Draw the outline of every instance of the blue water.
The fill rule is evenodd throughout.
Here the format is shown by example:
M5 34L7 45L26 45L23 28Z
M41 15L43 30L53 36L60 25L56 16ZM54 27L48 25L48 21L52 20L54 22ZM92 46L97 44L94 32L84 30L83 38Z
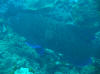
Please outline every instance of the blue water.
M96 35L95 37L96 32L100 31L100 5L96 1L84 0L78 1L80 0L64 0L62 1L60 0L55 3L53 2L57 0L55 0L51 2L50 0L46 0L42 1L38 0L40 2L33 1L33 4L32 4L27 0L27 3L25 4L24 0L10 0L6 1L0 0L0 17L3 17L6 21L6 22L13 30L15 32L19 35L24 37L28 40L25 44L30 47L36 50L36 51L39 55L43 55L45 52L45 48L48 48L63 54L65 59L76 66L84 66L92 63L91 57L93 56L96 57L100 57L99 53L100 51L100 42L99 40L100 38L96 39ZM42 7L40 7L36 5L40 5ZM51 4L51 6L47 6L50 4ZM71 57L69 58L67 60L67 57ZM96 42L95 41L98 41L98 43ZM95 43L93 43L94 40Z
M88 65L92 64L93 62L91 58L92 57L88 57L86 58L82 59L84 58L80 59L82 58L78 59L80 58L76 59L72 60L74 59L71 59L69 61L70 63L77 67L81 67L81 68Z

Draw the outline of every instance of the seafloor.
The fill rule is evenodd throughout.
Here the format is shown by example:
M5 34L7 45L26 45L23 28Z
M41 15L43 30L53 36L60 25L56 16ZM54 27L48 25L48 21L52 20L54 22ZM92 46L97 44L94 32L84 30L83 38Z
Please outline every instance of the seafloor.
M91 57L92 61L92 63L84 66L83 67L79 67L75 66L74 65L69 63L69 62L62 60L59 59L63 56L61 55L63 54L57 53L51 49L49 49L45 48L45 52L47 52L43 55L39 55L34 48L32 48L26 44L26 39L24 37L20 36L14 32L12 30L10 27L7 27L7 32L6 34L2 34L0 37L3 39L1 40L0 41L0 74L100 74L100 59L96 59L95 57Z
M0 74L100 74L100 0L0 0ZM36 45L33 44L38 44Z

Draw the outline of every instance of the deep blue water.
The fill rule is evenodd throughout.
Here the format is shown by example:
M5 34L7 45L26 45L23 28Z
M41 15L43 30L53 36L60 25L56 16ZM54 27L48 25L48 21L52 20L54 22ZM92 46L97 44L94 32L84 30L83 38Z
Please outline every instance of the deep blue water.
M20 0L19 1L19 7L15 1L14 5L12 1L11 5L9 2L4 2L7 6L6 5L4 9L0 7L2 15L0 15L0 16L4 17L8 21L8 25L12 27L14 31L18 33L19 35L24 36L27 40L28 41L26 44L31 47L37 49L38 54L42 55L45 51L44 50L45 48L49 48L55 51L60 52L65 55L63 56L67 59L67 56L71 58L72 59L68 59L73 64L81 66L91 63L91 59L89 59L93 56L100 57L99 54L100 48L98 43L97 45L92 43L92 40L95 40L95 33L98 31L100 31L100 25L96 26L93 25L97 23L100 24L100 11L98 16L97 14L98 10L99 10L99 6L96 8L90 5L94 4L91 2L86 4L84 0L83 3L77 0L74 1L74 0L67 2L63 3L65 2L58 1L52 8L49 7L41 9L36 10L26 9L22 9L25 7L21 6L20 5ZM3 6L4 5L3 2L0 2ZM76 4L76 7L73 6ZM88 7L91 6L90 8ZM8 9L7 7L8 5ZM95 54L94 52L95 50ZM23 3L22 4L23 6Z

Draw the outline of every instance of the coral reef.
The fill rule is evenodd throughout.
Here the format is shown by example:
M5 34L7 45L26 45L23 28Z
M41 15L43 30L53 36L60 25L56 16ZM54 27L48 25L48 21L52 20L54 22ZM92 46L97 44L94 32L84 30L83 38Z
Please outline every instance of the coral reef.
M41 56L37 53L35 48L33 48L25 43L26 41L26 39L25 38L18 35L19 34L14 33L10 27L8 27L7 33L3 35L3 39L1 40L0 41L0 74L27 74L25 73L34 74L98 74L100 73L99 69L100 71L100 60L94 57L90 59L92 59L92 63L81 67L78 67L73 64L72 64L66 60L62 60L64 56L62 53L55 52L55 51L51 49L45 48L45 53Z
M100 12L95 10L98 7L95 5L95 1L91 0L80 0L82 1L76 0L72 0L68 1L64 0L7 0L0 0L0 4L4 6L4 8L0 7L0 13L2 13L6 15L2 17L6 17L7 23L11 24L11 25L6 25L5 20L4 20L0 18L0 74L100 74L100 46ZM24 37L20 35L14 31L12 29L12 24L20 32L23 30L24 34L26 32L27 34L25 35L27 35L31 34L32 38L30 36L30 40L35 42L38 43L44 44L45 48L40 45L35 46L29 42L25 36ZM89 57L92 62L82 66L78 66L67 59L67 57L69 58L71 56L72 61L78 62L84 62L84 58ZM92 55L94 57L90 57L90 52L91 54L92 49L95 49L93 53L96 53ZM90 40L91 33L94 37L94 39L92 39L93 43L91 43L91 38ZM11 7L13 7L13 5L16 11L12 11ZM18 15L16 14L17 8L19 8ZM32 11L32 13L24 13L25 11L28 12L28 11ZM9 14L14 14L13 17ZM1 14L0 14L1 17L3 15ZM100 2L97 0L96 0L96 1ZM8 5L12 4L11 5L11 6ZM86 16L88 17L83 17ZM32 21L35 20L37 21ZM48 48L51 47L53 48ZM94 48L89 48L92 47Z
M22 68L24 67L21 68L17 70L16 70L14 74L33 74L31 71L30 73L28 68Z

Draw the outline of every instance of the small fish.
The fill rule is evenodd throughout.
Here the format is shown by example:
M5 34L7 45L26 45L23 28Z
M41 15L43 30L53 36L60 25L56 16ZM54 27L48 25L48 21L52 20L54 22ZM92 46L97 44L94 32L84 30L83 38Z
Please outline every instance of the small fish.
M39 45L33 45L27 42L25 42L25 44L32 48L34 48L36 51L40 56L44 55L45 50L44 49L44 48Z

